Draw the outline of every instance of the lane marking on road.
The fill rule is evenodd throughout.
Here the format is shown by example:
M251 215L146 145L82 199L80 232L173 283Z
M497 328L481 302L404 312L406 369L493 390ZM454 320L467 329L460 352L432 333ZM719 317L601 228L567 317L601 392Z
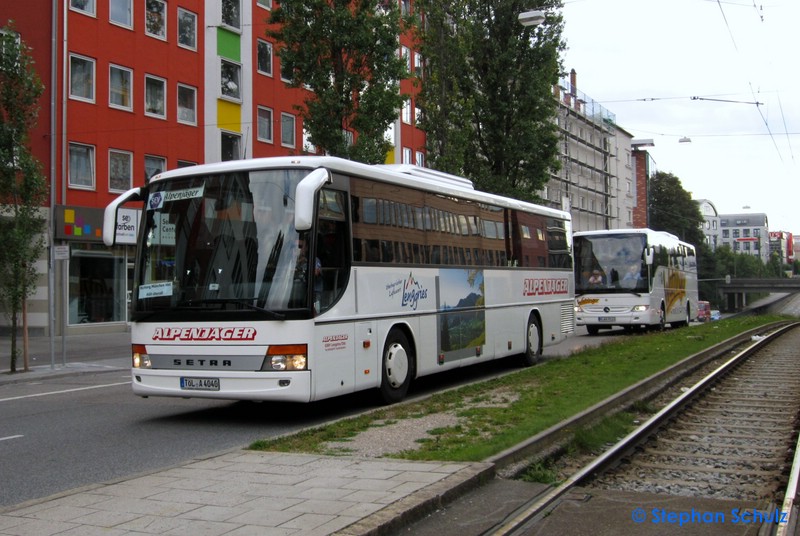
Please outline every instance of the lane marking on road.
M12 436L9 436L0 438L0 441L2 441L20 438L25 437L22 435L16 435Z
M77 388L55 391L25 395L0 399L0 403L5 402L30 398L40 397L61 394L84 391L109 387L128 385L132 382L130 381L123 382Z

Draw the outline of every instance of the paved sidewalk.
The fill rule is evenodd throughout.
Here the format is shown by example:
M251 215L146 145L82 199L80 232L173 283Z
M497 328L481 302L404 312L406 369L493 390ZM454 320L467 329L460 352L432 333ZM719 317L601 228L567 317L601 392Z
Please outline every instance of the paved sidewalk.
M87 333L53 337L43 336L29 337L29 372L23 372L22 337L17 338L18 354L16 366L18 374L9 374L11 349L10 335L0 336L0 384L31 381L32 378L43 376L53 377L61 375L95 371L129 369L131 349L130 333L126 331L103 333Z
M99 534L114 536L151 534L244 536L249 535L347 535L386 534L439 507L447 495L478 485L493 477L493 465L486 463L459 464L325 456L238 450L147 475L93 486L13 507L0 514L0 534L23 536L73 535L88 536Z

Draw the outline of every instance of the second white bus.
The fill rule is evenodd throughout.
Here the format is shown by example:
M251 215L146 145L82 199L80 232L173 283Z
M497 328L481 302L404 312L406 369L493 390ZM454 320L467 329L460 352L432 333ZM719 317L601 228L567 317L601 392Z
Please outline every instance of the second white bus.
M667 323L674 327L686 325L698 315L697 261L694 247L669 233L643 228L576 232L573 236L576 290L576 326L584 326L592 336L602 329L618 326L628 330L653 327L663 328Z
M377 389L387 403L403 399L413 378L515 354L531 365L548 345L558 343L574 331L574 295L570 214L478 191L465 179L413 166L370 166L330 157L283 157L208 164L165 172L153 177L148 185L125 193L106 208L104 241L113 245L119 206L130 201L144 202L138 242L131 319L133 392L138 395L307 402L367 389Z

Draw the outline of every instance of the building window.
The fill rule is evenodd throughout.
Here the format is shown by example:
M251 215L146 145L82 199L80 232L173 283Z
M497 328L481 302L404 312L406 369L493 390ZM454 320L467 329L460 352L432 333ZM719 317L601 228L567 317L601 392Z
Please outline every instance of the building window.
M273 75L272 66L272 44L268 42L259 39L257 43L257 69L259 73L271 76Z
M302 147L304 152L310 154L316 154L317 150L316 146L312 143L310 134L304 127L302 134Z
M163 157L146 155L144 160L145 170L145 184L147 184L152 177L157 174L166 170L166 159Z
M222 0L222 23L226 26L240 30L241 28L240 0Z
M78 188L91 189L95 189L95 148L92 146L74 143L69 143L69 186Z
M178 84L177 93L177 106L178 116L177 118L179 122L196 125L197 121L196 112L196 88L189 86Z
M725 238L729 238L730 236L729 230L727 229L723 229L722 232L722 237Z
M180 168L191 167L197 165L197 163L189 161L178 160L177 163L177 167Z
M166 119L166 83L165 79L157 78L146 74L145 79L145 115L156 117Z
M109 72L109 106L126 110L132 110L132 80L133 74L132 70L118 66L110 65Z
M132 182L132 153L125 151L109 150L109 191L114 191L123 192L131 188Z
M221 160L226 161L237 160L241 158L241 136L233 133L222 132L221 141Z
M410 73L412 72L412 67L411 52L408 47L402 46L401 49L401 57L405 60L407 72Z
M286 113L281 113L281 145L287 147L295 147L296 143L295 124L295 118L293 115Z
M739 238L740 236L740 229L734 229L733 228L732 233L733 238Z
M402 163L407 164L413 164L412 159L412 150L409 148L404 147L402 150Z
M282 60L280 66L280 76L282 81L289 83L292 81L293 75L293 69L291 65L287 62Z
M197 44L197 15L194 13L178 7L178 33L177 38L179 46L193 50L196 50Z
M407 124L411 124L412 109L412 105L410 99L404 101L402 109L402 121Z
M410 0L401 0L401 7L402 15L406 16L411 14L410 13Z
M146 0L145 5L146 12L145 15L145 34L164 40L166 39L166 30L167 22L166 3L162 0Z
M422 55L417 52L414 56L414 68L416 77L421 78L423 77L423 62Z
M132 28L132 0L109 0L109 18L110 22L123 26L127 28Z
M257 0L257 5L264 8L269 9L273 8L272 7L272 0Z
M95 98L94 82L95 78L95 61L91 59L74 55L70 55L70 97L76 99L90 102L94 102Z
M241 99L240 85L241 75L241 66L237 64L221 58L221 95L232 99L239 100Z
M272 128L273 113L271 109L259 106L257 112L257 136L260 141L271 143L273 142L273 126Z
M417 151L415 156L416 160L416 165L421 167L425 167L425 155L422 151Z
M70 8L76 10L95 16L95 0L70 0Z

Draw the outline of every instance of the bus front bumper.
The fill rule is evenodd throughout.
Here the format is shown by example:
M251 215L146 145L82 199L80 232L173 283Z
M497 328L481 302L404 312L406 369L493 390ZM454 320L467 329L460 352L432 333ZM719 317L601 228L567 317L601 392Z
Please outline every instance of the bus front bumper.
M612 313L602 313L598 314L594 313L580 312L576 313L576 326L583 326L590 325L603 327L656 325L660 323L660 313L657 309L648 308L647 310L638 312Z
M173 370L160 370L132 368L132 389L134 394L142 397L157 396L168 397L290 402L309 402L311 398L311 371L293 372L268 372L248 373L216 371L212 372L202 371L181 374Z

